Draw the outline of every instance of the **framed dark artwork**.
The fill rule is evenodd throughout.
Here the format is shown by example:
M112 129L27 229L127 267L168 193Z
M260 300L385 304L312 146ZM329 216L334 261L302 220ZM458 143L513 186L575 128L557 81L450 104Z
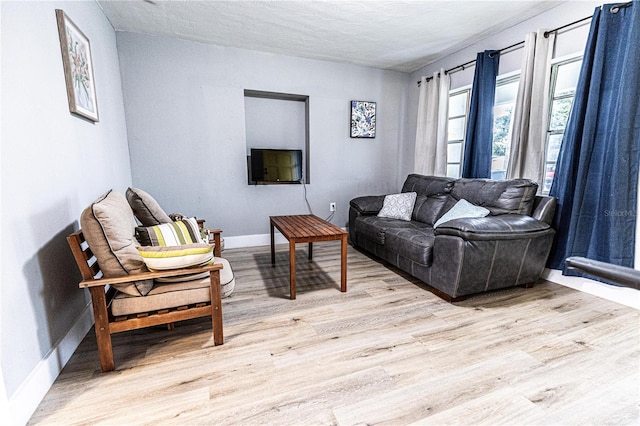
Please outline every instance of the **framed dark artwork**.
M364 101L359 101L351 100L350 138L375 138L376 130L376 102Z
M56 17L58 28L68 100L70 112L86 118L94 122L99 122L92 57L89 39L83 33L62 10L56 8Z

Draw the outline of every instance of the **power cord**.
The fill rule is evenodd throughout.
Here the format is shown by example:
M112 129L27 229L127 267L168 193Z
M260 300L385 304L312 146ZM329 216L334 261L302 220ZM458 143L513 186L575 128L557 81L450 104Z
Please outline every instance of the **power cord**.
M299 180L302 184L303 185L304 199L308 209L309 213L313 215L313 213L310 205L307 198L306 184L304 179Z
M331 222L331 219L332 221L335 214L335 211L334 211L332 212L331 212L329 216L326 218L325 219L326 221Z
M306 184L304 178L299 181L301 182L303 186L303 190L304 198L309 213L313 215L312 209L308 200L307 195ZM330 222L334 219L335 211L332 211L328 217L323 220Z

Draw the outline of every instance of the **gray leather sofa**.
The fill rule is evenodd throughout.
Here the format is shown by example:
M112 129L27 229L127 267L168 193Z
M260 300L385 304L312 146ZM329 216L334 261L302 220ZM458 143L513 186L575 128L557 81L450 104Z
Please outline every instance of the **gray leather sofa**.
M551 226L556 206L556 198L536 196L538 185L533 181L521 179L502 181L478 179L456 179L412 174L407 177L401 192L417 192L417 197L410 221L376 216L383 206L384 195L358 197L350 201L349 224L349 240L352 245L376 256L410 274L429 285L434 293L449 301L461 300L467 296L491 290L523 285L530 286L540 278L550 251L555 233ZM461 218L442 223L434 231L433 224L461 199L488 209L490 215L480 218Z

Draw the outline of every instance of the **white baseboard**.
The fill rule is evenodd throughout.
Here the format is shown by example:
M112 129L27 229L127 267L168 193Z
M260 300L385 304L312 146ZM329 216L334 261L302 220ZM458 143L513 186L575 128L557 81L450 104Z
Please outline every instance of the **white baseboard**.
M23 425L27 423L50 388L61 371L82 341L93 324L93 315L91 304L88 304L66 334L37 365L8 401L11 424L16 425Z
M224 236L224 248L240 248L261 246L270 245L270 234L253 234L255 235L233 236ZM282 243L286 243L287 241L281 234L277 233L275 235L275 242L278 244Z
M270 245L270 234L259 234L240 236L225 236L224 239L225 243L224 248L236 248L253 247ZM287 243L287 241L280 233L276 232L275 235L275 243L278 244ZM343 226L341 229L347 230Z
M542 278L555 283L581 291L624 305L640 310L640 291L632 288L615 286L606 284L582 277L564 276L560 270L549 269L545 269Z

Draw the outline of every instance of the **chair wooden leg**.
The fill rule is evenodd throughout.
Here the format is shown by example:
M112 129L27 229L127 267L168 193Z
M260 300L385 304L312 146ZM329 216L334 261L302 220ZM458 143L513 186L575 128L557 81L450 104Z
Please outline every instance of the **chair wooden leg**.
M210 285L211 307L212 325L214 345L221 345L224 343L223 328L223 323L221 301L220 276L220 270L210 271Z
M90 291L94 313L95 329L96 336L101 368L103 372L111 371L115 369L111 337L109 326L108 315L106 301L105 286L99 287L91 287Z

